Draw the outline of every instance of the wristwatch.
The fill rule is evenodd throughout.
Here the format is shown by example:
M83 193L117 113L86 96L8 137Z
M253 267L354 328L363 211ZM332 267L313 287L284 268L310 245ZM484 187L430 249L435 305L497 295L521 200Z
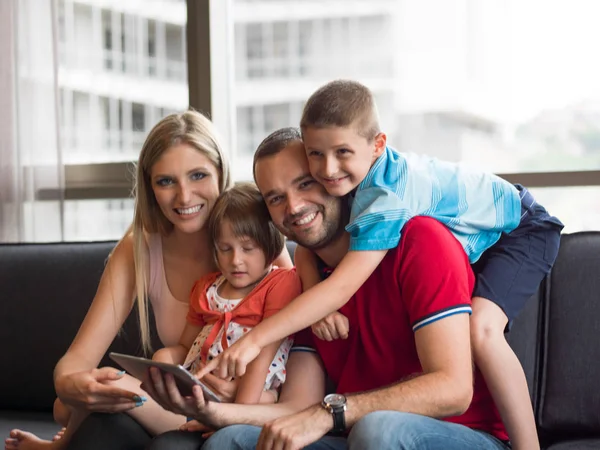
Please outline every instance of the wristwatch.
M334 393L332 394L326 395L321 404L321 406L332 414L333 420L334 425L332 431L339 433L346 431L345 413L346 409L346 398L344 395Z

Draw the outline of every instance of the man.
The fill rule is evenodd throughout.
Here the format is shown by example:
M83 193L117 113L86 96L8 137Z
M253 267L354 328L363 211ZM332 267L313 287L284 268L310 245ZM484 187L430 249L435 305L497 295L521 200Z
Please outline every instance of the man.
M200 395L193 399L181 399L171 378L164 380L155 371L150 392L163 406L217 428L230 424L251 424L225 427L213 435L202 448L208 450L224 448L297 449L307 447L313 449L384 449L388 448L505 449L506 434L490 396L477 371L473 385L469 333L470 301L474 278L462 247L444 226L430 218L418 217L406 224L399 247L389 252L379 267L355 295L340 311L349 319L350 331L347 340L317 341L307 329L296 336L296 350L288 363L288 376L278 405L233 405L206 403ZM254 176L275 224L288 238L313 251L327 268L334 268L348 249L348 237L343 228L348 218L343 200L332 197L311 177L298 130L290 128L276 131L262 142L255 155ZM340 395L322 398L325 374L310 349L316 349ZM324 436L332 430L338 431L339 437ZM297 363L301 358L307 366Z

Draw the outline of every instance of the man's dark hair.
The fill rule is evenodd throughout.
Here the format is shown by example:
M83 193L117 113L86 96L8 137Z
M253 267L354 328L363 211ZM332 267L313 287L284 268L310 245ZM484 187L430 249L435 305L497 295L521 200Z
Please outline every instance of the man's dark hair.
M301 142L302 140L301 134L299 128L295 127L285 127L287 128L282 128L275 131L265 138L259 145L254 155L253 162L253 176L256 181L255 170L256 164L260 159L277 154L293 142Z

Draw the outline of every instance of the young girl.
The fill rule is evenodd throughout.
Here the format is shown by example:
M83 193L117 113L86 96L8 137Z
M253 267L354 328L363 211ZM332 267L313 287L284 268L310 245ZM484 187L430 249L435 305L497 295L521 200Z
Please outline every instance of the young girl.
M216 357L265 318L274 314L301 293L301 285L294 269L281 269L273 266L273 261L281 253L284 246L284 238L271 221L268 211L257 188L253 184L244 183L235 186L222 194L217 201L209 220L209 233L214 242L215 256L220 272L210 274L197 281L192 290L187 322L178 345L161 349L155 354L155 358L184 364L193 374L201 369L202 365ZM265 347L249 366L244 376L239 379L235 402L250 404L276 401L277 395L272 395L285 380L285 365L292 343L292 338L285 338ZM184 425L181 429L194 430L202 429L202 425L194 421Z

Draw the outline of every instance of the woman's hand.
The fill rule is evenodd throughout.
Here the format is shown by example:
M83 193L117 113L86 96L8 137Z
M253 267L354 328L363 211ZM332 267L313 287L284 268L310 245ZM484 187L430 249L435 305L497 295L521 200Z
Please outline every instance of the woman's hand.
M80 407L92 412L107 412L111 413L127 411L141 405L145 399L130 391L117 387L112 382L117 381L123 377L124 373L111 368L106 367L89 371L82 371L60 376L56 379L55 384L58 397L64 404Z

